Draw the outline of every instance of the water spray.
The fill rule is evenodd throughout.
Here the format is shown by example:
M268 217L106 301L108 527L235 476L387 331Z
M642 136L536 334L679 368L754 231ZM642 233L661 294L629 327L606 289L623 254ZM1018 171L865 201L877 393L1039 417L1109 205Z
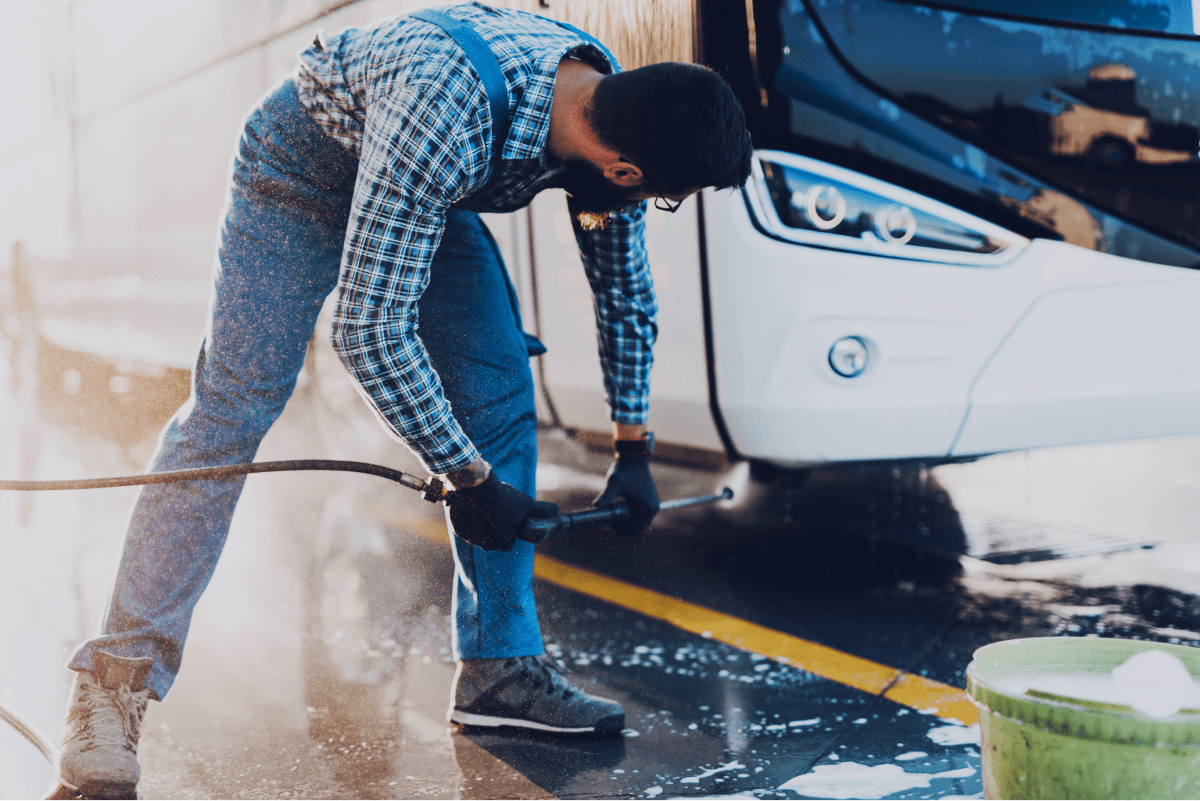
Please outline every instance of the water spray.
M454 493L437 477L421 478L403 471L369 463L339 460L285 460L226 465L106 478L38 481L0 481L0 491L62 491L150 485L225 478L260 473L304 471L331 471L357 473L382 477L422 494L424 501L454 503ZM517 532L517 537L531 543L543 543L570 532L618 525L630 519L630 509L624 501L610 505L546 518L526 518ZM39 750L57 772L59 753L53 741L32 722L0 700L0 721L6 722ZM731 499L734 491L726 486L717 494L667 501L661 504L660 511L668 511Z

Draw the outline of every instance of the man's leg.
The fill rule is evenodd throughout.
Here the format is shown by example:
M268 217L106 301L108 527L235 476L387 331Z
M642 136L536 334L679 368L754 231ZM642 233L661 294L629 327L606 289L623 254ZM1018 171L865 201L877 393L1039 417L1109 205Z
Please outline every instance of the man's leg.
M450 211L442 241L432 265L430 282L418 305L421 336L457 420L501 480L530 495L534 495L537 454L534 389L524 337L509 294L504 269L495 244L479 216L470 212ZM453 536L456 565L454 647L456 659L541 655L543 646L532 593L533 545L519 540L511 551L485 551Z
M475 213L452 211L432 267L430 283L419 304L420 333L458 421L501 480L534 496L537 455L534 388L519 310L496 244L480 218ZM455 721L483 725L511 725L564 732L621 731L624 719L619 704L578 691L541 657L544 650L532 592L534 546L519 539L510 551L484 551L452 535L456 564L454 650L459 663L451 715Z
M164 428L150 470L160 471L252 461L260 442L292 393L322 301L336 284L350 195L329 183L325 172L316 184L302 172L306 163L329 167L321 148L327 144L333 157L347 156L305 116L289 83L284 83L268 94L247 120L234 165L221 227L207 330L194 372L191 396ZM136 741L147 697L164 698L179 669L193 609L216 567L245 477L143 487L132 512L118 571L98 636L78 646L68 666L79 673L68 714L60 776L64 784L99 794L130 792L137 784ZM90 710L107 698L111 720L98 720ZM123 717L127 729L124 744L97 726L119 730ZM136 705L121 702L130 693L141 700Z

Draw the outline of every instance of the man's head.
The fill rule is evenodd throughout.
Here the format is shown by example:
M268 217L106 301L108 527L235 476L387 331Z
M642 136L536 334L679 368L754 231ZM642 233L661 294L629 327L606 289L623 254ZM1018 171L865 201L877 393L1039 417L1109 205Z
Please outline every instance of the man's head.
M572 207L578 211L600 214L623 207L638 199L651 197L677 201L709 185L719 189L741 186L749 176L752 148L741 106L725 81L707 67L670 61L603 77L595 86L583 113L592 134L610 154L603 165L587 159L569 159L563 185L572 196Z

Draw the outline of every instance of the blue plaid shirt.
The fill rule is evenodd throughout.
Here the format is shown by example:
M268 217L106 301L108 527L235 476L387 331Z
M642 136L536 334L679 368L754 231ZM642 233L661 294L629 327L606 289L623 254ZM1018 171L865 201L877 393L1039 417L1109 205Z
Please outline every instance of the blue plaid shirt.
M449 14L473 26L495 53L507 83L511 123L498 174L492 175L492 124L486 91L460 47L440 27L404 17L387 18L367 28L346 30L301 52L298 85L301 102L323 129L360 157L360 164L344 248L333 336L338 354L395 435L413 449L432 473L447 473L469 465L479 454L456 420L418 335L417 302L428 283L430 264L443 232L446 211L453 202L468 199L493 211L506 212L526 206L540 190L556 186L563 169L545 152L557 66L566 54L582 50L594 62L621 69L586 40L550 20L535 15L472 3L446 9ZM644 240L644 202L612 215L605 230L575 232L585 270L594 293L600 355L613 421L634 424L645 423L648 411L649 379L657 309Z

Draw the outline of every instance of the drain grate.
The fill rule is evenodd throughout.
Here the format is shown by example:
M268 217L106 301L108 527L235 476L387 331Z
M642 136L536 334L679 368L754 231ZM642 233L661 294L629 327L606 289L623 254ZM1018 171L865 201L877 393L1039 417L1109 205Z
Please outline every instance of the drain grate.
M1102 555L1134 550L1151 549L1156 544L1141 539L1088 528L1046 521L976 512L960 512L960 519L967 538L967 555L996 564L1015 564L1067 558Z

